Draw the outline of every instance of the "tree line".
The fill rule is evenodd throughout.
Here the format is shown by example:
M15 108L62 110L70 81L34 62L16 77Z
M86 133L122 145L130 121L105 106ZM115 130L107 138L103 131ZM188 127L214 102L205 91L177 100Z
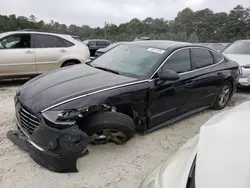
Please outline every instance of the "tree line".
M243 7L242 5L237 5L228 13L225 12L215 13L211 10L207 8L202 10L194 11L188 7L178 13L174 20L166 20L163 18L155 18L149 17L143 20L135 18L128 22L117 25L109 23L105 24L104 28L99 27L93 28L87 25L77 26L73 24L68 26L51 20L50 23L46 23L42 20L39 22L33 14L29 18L22 16L18 17L14 14L8 16L4 15L0 15L0 33L2 32L25 29L31 29L47 31L75 35L79 36L82 40L97 38L105 38L114 41L131 41L138 37L150 37L151 39L174 40L178 41L199 42L231 42L240 39L250 39L250 8Z

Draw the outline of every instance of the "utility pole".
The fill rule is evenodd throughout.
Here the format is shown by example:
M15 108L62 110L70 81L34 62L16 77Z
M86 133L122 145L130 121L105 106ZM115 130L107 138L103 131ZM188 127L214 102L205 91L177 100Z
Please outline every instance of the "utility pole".
M107 37L107 33L106 26L106 22L105 20L104 32L105 40Z

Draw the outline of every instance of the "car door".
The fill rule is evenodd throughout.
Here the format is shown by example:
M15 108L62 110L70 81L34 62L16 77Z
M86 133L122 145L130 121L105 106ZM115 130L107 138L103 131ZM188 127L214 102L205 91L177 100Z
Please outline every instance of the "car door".
M218 53L214 52L212 52L208 49L202 48L197 48L191 48L191 56L192 62L194 69L194 71L192 71L192 77L189 88L191 94L188 99L185 108L192 110L194 110L200 108L211 106L216 95L220 87L220 86L224 80L223 70L219 69L216 65L218 63L222 61L223 59Z
M179 80L173 81L164 81L158 78L157 72L150 83L149 104L149 117L150 121L149 125L149 129L157 126L180 115L180 111L187 102L190 90L187 89L187 85L188 85L190 81L189 74L184 74L192 70L192 68L189 49L179 49L171 55L161 68L160 68L158 72L162 69L166 69L174 71L178 73L180 77ZM185 109L186 112L190 109Z
M43 34L34 34L35 55L36 62L37 68L37 72L40 73L47 72L47 71L55 69L60 68L63 62L68 59L69 54L66 47L65 47L63 43L60 39L59 37L53 35Z
M0 40L0 75L30 75L35 74L37 73L36 68L35 59L34 48L32 48L31 38L30 34L21 33L23 34L16 34L7 36L1 39Z

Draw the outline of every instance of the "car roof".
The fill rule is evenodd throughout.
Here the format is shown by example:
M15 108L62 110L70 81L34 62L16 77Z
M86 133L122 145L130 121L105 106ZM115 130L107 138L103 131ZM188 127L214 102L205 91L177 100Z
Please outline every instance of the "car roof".
M18 30L20 31L13 31L2 33L0 34L2 35L6 35L19 34L23 34L21 33L26 34L34 34L32 33L41 34L45 34L59 36L65 37L66 36L71 36L67 34L61 34L49 32L34 31L30 31L26 30L28 31L22 30Z
M171 47L180 47L189 46L193 46L204 47L200 45L195 45L191 43L184 42L180 42L167 40L144 40L142 41L134 41L127 43L133 45L138 45L142 46L149 47L157 48L166 50L167 49Z
M242 42L244 43L245 42L249 43L250 41L250 40L237 40L233 43Z

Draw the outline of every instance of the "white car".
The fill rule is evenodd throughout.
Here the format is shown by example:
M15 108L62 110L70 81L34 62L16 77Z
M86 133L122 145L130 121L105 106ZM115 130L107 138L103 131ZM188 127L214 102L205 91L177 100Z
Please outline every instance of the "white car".
M241 75L238 82L239 82L239 86L248 87L250 87L250 40L240 40L236 41L226 49L223 52L224 55L230 59L236 62L240 65L241 73Z
M0 34L0 77L20 77L18 76L37 75L58 68L75 64L84 63L90 59L90 55L88 47L80 41L76 40L72 36L68 35L41 32L33 31L16 31L14 32L8 32Z
M248 144L250 141L250 129L248 116L250 112L250 101L242 104L232 109L224 111L214 116L204 124L201 128L200 134L194 137L190 140L182 147L164 164L155 169L141 184L140 188L249 188L250 182L249 173L250 175L250 150L248 150Z

